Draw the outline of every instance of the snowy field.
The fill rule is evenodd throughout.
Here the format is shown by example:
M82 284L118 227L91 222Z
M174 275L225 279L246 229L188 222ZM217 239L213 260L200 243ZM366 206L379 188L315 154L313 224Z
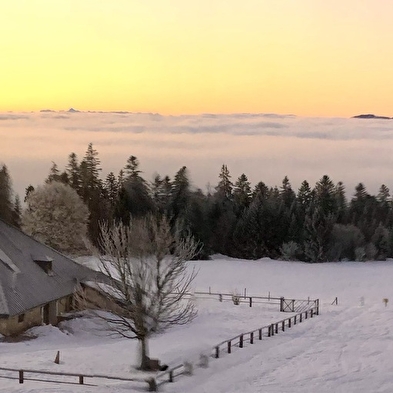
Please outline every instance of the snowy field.
M309 320L271 338L234 349L233 353L210 361L208 369L196 369L194 376L181 376L172 384L163 385L159 391L178 393L221 393L346 392L393 392L393 262L341 263L314 264L274 261L267 259L256 261L244 261L217 256L211 261L198 261L189 263L200 271L194 284L195 290L234 293L241 293L247 287L247 295L284 296L288 298L319 298L321 302L321 315ZM16 343L0 343L0 365L4 367L116 375L130 378L139 374L134 370L137 345L134 341L109 338L95 329L95 321L79 318L62 324L60 329L48 325L32 329L37 339ZM236 307L230 302L220 303L216 298L208 299L196 297L199 316L188 326L174 328L153 338L150 343L150 354L173 366L186 360L196 361L202 352L209 352L214 345L240 333L261 327L290 315L277 312L278 305L255 304L251 309L246 302ZM0 378L0 392L81 392L136 392L147 391L144 384L87 379L86 382L100 386L93 386L46 383L26 380L21 386L16 379ZM61 363L57 366L53 361L58 349L61 353ZM339 305L330 305L337 296ZM385 308L383 298L391 300ZM0 375L7 375L3 370Z

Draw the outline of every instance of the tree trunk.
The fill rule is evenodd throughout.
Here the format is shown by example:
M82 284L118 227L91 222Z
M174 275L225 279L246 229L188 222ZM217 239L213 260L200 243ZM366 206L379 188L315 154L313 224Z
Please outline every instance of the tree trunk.
M150 368L148 353L148 341L146 337L144 337L139 339L140 347L140 367L138 367L142 370L149 370Z

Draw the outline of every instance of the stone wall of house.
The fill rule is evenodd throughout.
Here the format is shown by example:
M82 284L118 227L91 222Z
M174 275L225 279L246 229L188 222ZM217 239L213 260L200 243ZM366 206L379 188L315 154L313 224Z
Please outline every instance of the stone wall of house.
M18 334L34 326L41 325L42 321L41 307L38 307L27 311L23 314L15 316L5 319L0 319L0 333L6 336Z
M43 317L43 310L44 306L40 306L27 311L23 314L18 315L7 318L0 318L0 334L5 336L16 335L34 326L42 325L44 320ZM68 311L72 308L73 300L73 294L55 301L48 303L48 322L55 326L58 322L58 316Z
M80 308L103 309L102 310L110 311L116 313L121 313L121 308L115 303L111 300L107 298L100 292L96 289L84 285L82 295L83 299L80 305Z

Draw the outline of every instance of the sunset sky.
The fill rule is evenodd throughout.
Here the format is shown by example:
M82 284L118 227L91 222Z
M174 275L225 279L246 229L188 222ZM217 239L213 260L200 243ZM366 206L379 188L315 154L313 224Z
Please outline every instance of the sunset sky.
M0 11L0 30L1 36L0 111L36 111L42 109L67 109L71 107L83 110L158 112L162 114L256 112L292 113L303 116L350 116L365 112L393 116L393 50L393 0L113 0L112 0L14 0L1 3Z

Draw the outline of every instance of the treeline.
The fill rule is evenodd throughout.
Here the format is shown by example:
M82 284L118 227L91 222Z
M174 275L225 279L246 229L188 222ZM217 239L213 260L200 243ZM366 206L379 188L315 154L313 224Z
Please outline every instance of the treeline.
M88 207L90 213L88 227L90 241L97 243L100 221L129 221L131 217L142 217L149 213L168 216L172 225L181 225L184 231L192 234L203 246L197 258L208 258L210 254L219 253L238 258L255 259L266 257L317 262L348 260L382 260L393 256L393 210L389 189L383 184L376 196L370 195L362 183L358 184L351 199L347 200L343 183L334 183L326 174L312 187L305 179L298 190L293 190L288 177L284 178L280 187L270 187L261 181L253 187L244 173L234 182L226 165L222 165L215 190L204 194L200 189L192 189L186 166L179 169L173 177L156 175L150 183L142 177L138 159L131 155L118 175L110 172L104 180L100 178L101 166L97 152L90 143L86 152L80 163L75 153L69 154L67 167L61 172L54 162L46 182L58 181L69 185L75 190ZM17 224L20 207L19 202L8 202L8 210L3 208L4 191L0 176L0 216L4 217L4 210L8 211L6 219ZM26 190L26 195L35 189L30 185Z

